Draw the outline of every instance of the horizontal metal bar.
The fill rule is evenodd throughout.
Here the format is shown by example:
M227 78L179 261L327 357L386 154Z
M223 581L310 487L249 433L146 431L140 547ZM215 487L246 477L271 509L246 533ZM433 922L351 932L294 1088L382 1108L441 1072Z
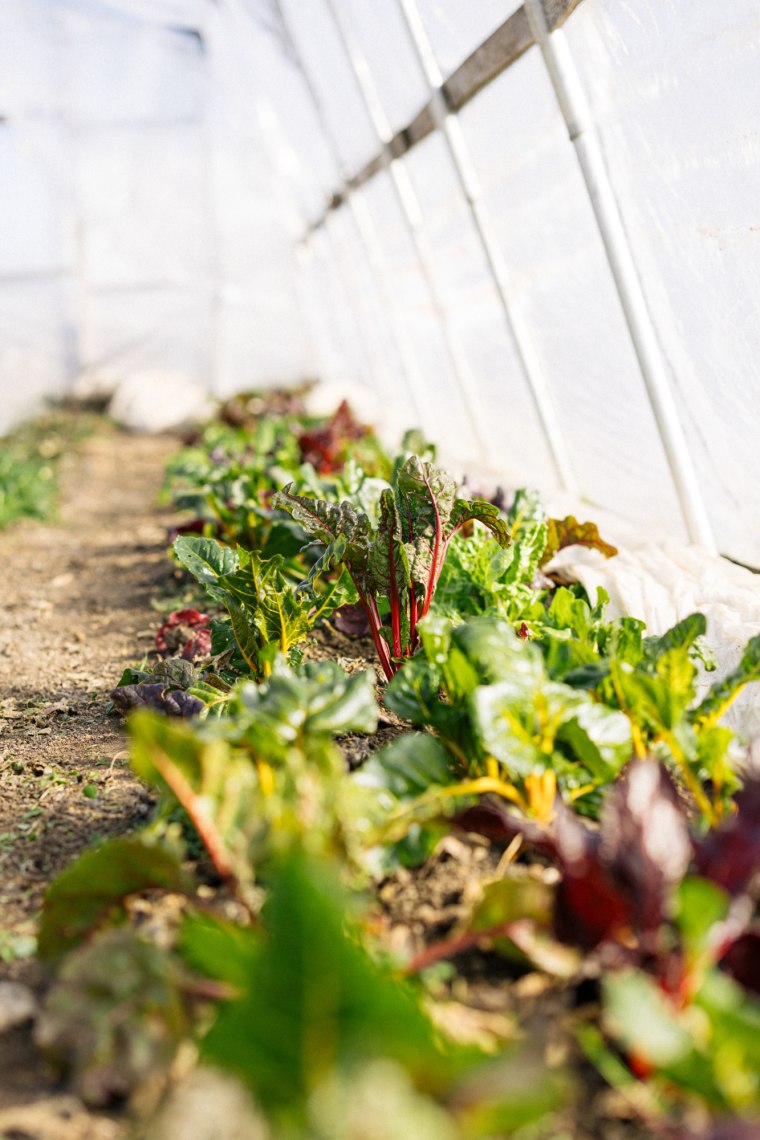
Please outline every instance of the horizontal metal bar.
M309 227L309 233L323 225L329 213L342 205L350 192L367 182L387 166L389 160L400 158L436 130L440 118L434 105L436 99L443 98L448 109L458 111L474 98L478 93L525 53L535 43L525 9L521 7L501 25L445 80L435 98L428 101L408 124L392 136L381 151L333 192L324 211ZM562 24L583 0L543 0L548 25L552 30Z

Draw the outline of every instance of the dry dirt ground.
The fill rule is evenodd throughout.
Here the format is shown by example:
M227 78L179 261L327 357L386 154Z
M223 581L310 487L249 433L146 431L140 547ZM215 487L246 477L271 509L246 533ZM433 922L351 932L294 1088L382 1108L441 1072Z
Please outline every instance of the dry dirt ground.
M126 665L135 663L151 644L159 618L149 601L178 589L166 554L168 514L155 506L165 460L178 446L176 438L134 436L104 427L86 442L80 453L65 460L60 518L54 524L20 523L0 535L3 619L0 625L0 979L20 979L36 988L41 982L39 967L28 954L43 890L52 877L93 840L130 830L149 810L149 796L128 770L122 721L106 712L107 696ZM79 1125L80 1105L57 1089L54 1078L37 1059L24 1026L0 1035L0 1136L106 1140L119 1134L119 1126L104 1116Z

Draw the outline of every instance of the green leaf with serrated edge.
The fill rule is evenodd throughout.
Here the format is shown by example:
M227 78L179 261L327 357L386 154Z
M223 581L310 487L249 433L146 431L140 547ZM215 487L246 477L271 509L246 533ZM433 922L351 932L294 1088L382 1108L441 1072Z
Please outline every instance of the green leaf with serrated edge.
M714 723L722 716L745 685L752 682L760 681L760 634L749 640L743 652L739 665L722 680L713 685L707 695L693 713L693 719L698 722Z
M182 853L159 845L147 834L141 833L129 837L116 839L85 852L77 861L58 876L46 892L38 941L39 956L44 959L59 959L81 942L94 930L102 926L125 918L125 901L129 896L147 890L159 888L183 892L191 889L192 882L181 866Z
M224 579L224 587L236 602L241 603L249 620L256 627L261 645L275 643L286 657L292 647L305 639L313 624L310 618L311 597L292 589L280 571L281 559L275 557L265 562L254 553L241 550L239 551L240 565L237 571Z

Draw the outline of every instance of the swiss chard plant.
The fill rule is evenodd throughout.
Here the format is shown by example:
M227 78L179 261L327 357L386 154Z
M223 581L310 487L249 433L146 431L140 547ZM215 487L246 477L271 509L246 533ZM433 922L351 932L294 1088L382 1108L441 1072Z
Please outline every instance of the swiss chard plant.
M520 639L507 622L481 616L455 627L441 618L428 618L421 629L423 651L397 674L385 692L384 701L393 711L420 727L434 730L435 736L425 740L424 751L440 755L440 770L449 772L447 794L482 794L491 791L520 806L527 814L547 818L551 815L557 786L571 800L585 803L587 811L595 812L595 789L612 781L632 754L631 726L623 713L600 704L590 694L549 678L539 646ZM392 763L391 752L414 749L403 738L377 757L377 765Z
M497 543L504 548L510 542L508 529L498 509L485 501L458 499L454 480L442 470L411 455L394 474L392 486L381 494L379 519L376 526L365 512L346 501L339 504L292 494L290 484L274 496L273 504L291 514L309 535L326 548L309 575L310 582L337 566L344 566L365 611L382 670L390 680L406 658L411 657L419 647L418 625L430 608L452 538L467 523L476 519L490 530Z
M211 599L224 606L228 616L230 630L245 665L255 679L261 680L268 676L276 653L281 653L292 662L298 661L300 647L318 620L349 600L351 587L345 574L334 575L321 594L294 590L282 571L282 559L279 555L266 559L241 547L234 549L210 538L180 536L174 542L174 551L178 559L205 589ZM224 632L216 625L217 642L213 647L217 652L224 647L219 643Z

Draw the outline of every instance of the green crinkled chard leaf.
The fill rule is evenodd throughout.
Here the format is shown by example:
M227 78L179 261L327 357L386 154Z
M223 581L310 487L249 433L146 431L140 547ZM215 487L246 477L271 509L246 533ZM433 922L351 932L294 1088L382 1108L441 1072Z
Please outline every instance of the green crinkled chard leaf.
M216 600L224 601L223 593L218 588L219 579L234 572L239 564L238 554L235 550L218 542L214 539L191 536L180 536L174 541L173 548L179 561L206 589L210 596Z
M455 504L450 517L449 524L451 530L455 530L471 521L478 521L490 531L492 536L503 549L511 545L511 535L507 524L498 507L484 500L468 500L458 499Z
M290 490L293 484L289 483L281 490L276 492L272 499L272 506L286 511L302 526L310 536L328 545L340 536L344 536L349 545L366 543L372 530L368 516L348 501L338 504L294 494Z
M146 890L158 888L182 892L191 890L192 882L181 866L182 854L157 845L147 834L139 834L117 839L85 852L76 862L59 875L46 892L38 941L39 956L44 959L60 959L99 927L125 919L125 903L129 896Z

